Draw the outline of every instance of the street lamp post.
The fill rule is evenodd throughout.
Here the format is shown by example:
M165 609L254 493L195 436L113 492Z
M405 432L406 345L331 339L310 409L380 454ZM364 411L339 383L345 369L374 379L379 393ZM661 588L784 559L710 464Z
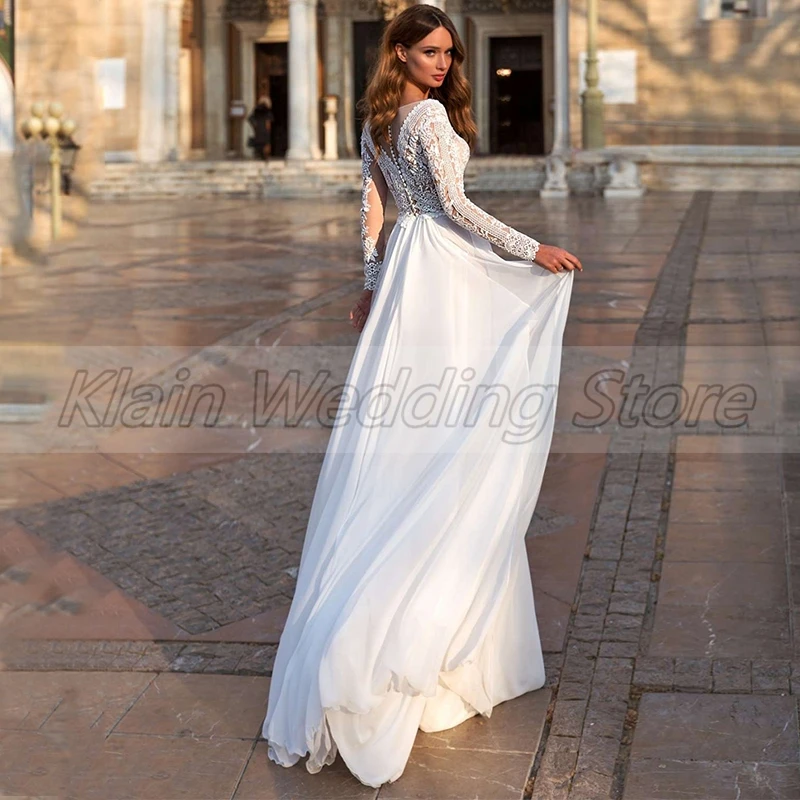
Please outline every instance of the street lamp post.
M21 132L26 139L39 138L47 142L51 150L49 160L51 171L51 221L52 237L55 241L60 236L62 219L61 192L62 177L61 172L61 139L70 139L77 126L73 120L64 118L64 109L60 103L55 102L46 107L43 103L34 103L31 107L31 116L21 122Z
M582 141L584 149L600 149L605 146L603 93L599 88L599 78L597 44L598 10L599 0L587 0L587 49L585 78L586 88L583 93L582 118Z

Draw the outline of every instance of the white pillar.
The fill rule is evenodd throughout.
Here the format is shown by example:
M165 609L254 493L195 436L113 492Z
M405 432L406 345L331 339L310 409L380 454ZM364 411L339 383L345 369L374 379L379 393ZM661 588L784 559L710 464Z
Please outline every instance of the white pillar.
M353 116L354 106L357 100L354 96L354 90L352 77L353 73L353 28L351 16L344 16L342 20L342 41L343 45L342 66L342 91L341 95L342 101L339 106L339 113L343 134L343 151L347 157L353 158L359 155L357 138Z
M144 8L143 30L148 33L143 38L142 57L140 117L138 141L138 157L141 162L156 162L162 160L165 150L166 70L166 52L167 20L164 0L146 0Z
M311 157L309 129L310 125L307 79L308 57L309 38L307 8L306 0L289 0L289 37L288 50L289 92L288 102L289 108L289 144L286 156L286 160L305 160Z
M180 59L182 0L147 0L144 6L144 29L148 34L143 37L142 58L140 116L138 151L139 159L147 163L178 158L179 146L180 93Z
M318 30L317 19L317 0L309 0L307 8L309 39L308 56L309 62L308 66L309 96L309 124L311 157L318 160L322 158L322 151L319 143L320 119L320 102L317 34Z
M13 82L9 71L4 62L0 60L0 153L13 153L15 148L15 121L14 112L15 98Z
M309 0L289 0L289 42L288 46L289 94L289 145L286 155L286 160L308 160L313 158L311 132L311 102L312 76L310 72L314 72L313 85L317 83L315 70L310 70L311 58L311 51L316 52L316 26L310 27Z
M164 125L165 129L164 146L164 157L170 160L177 160L179 152L180 140L179 134L180 116L181 64L180 66L182 15L183 0L166 0L165 70L165 100Z
M178 134L179 142L179 157L184 158L190 154L192 149L192 113L193 105L192 82L192 49L182 47L180 55L180 89Z
M570 90L569 79L569 0L555 0L554 17L554 81L555 87L554 131L552 152L556 155L562 155L570 151L569 108L569 94Z
M463 4L462 0L448 0L446 10L444 0L440 7L445 10L452 21L461 39L466 43L466 23L465 16L463 12Z
M337 9L337 13L327 13L324 29L326 60L324 65L325 71L325 93L338 96L337 119L341 114L343 99L343 76L342 72L344 43L342 33L342 18ZM339 152L343 142L340 133L341 125L337 124L337 152ZM327 147L327 130L325 136L325 147Z
M227 65L226 61L227 47L226 23L223 18L219 0L207 0L204 10L203 45L205 108L205 141L206 157L213 159L224 158L227 147L227 121L228 117L227 98Z

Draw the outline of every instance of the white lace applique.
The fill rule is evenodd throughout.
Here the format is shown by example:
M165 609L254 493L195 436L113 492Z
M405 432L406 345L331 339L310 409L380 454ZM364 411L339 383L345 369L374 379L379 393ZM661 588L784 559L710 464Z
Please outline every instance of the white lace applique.
M364 288L374 290L382 267L385 244L384 229L385 204L387 192L387 186L383 175L375 162L373 144L368 133L368 125L364 125L361 139L362 173L361 218L361 237L365 277Z
M424 215L435 216L445 215L462 227L521 259L534 261L539 248L538 241L505 224L479 207L465 196L463 177L470 155L469 144L458 135L449 120L445 106L433 97L418 102L408 113L392 145L396 156L383 148L377 156L366 122L361 136L362 179L361 234L365 276L365 288L374 289L382 268L385 245L384 221L387 192L391 191L399 212L399 217Z
M533 261L539 249L538 241L503 223L476 205L465 196L463 178L469 155L469 144L456 133L450 122L444 105L435 100L427 105L423 117L417 127L419 140L432 176L439 200L448 217L461 226L493 244L520 258Z

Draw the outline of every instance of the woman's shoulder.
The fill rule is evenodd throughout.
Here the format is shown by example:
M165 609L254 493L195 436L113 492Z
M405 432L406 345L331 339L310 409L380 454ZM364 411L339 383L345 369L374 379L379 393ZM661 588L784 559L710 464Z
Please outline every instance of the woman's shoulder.
M419 102L419 111L420 115L435 116L442 116L447 117L447 111L446 107L439 99L430 97Z
M410 113L416 112L412 127L416 131L420 131L427 125L433 127L440 132L442 127L450 127L450 121L446 107L438 98L426 98L419 103Z

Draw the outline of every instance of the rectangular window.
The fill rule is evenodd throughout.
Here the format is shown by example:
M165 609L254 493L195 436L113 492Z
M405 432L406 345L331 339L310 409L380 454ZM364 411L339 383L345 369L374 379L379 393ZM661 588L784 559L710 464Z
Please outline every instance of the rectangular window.
M753 18L768 17L770 13L769 5L771 0L700 0L700 15L702 19L708 20L730 18Z

